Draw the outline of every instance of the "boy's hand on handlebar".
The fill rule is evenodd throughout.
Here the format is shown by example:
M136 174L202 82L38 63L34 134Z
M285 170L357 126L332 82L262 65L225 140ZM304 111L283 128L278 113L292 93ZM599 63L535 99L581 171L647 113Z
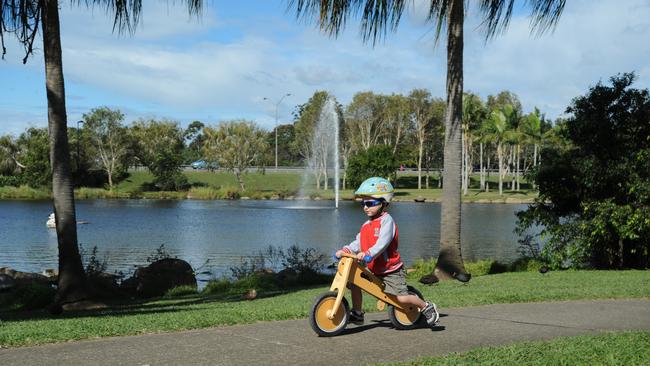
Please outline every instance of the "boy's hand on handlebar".
M335 257L337 258L341 258L343 253L345 252L343 250L339 250L335 252Z
M365 262L366 253L362 251L360 252L358 252L356 256L357 256L357 260L361 262Z

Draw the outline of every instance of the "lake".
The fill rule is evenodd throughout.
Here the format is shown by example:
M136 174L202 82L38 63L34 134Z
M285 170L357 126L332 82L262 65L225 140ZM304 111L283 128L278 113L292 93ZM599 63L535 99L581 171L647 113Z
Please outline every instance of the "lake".
M366 219L358 203L351 201L342 201L338 210L333 209L334 201L272 201L122 200L77 200L77 219L89 222L78 226L79 242L87 253L97 245L100 259L106 258L109 272L117 271L132 272L135 266L145 264L147 257L152 256L161 245L172 255L187 261L195 268L210 260L201 270L210 272L201 278L231 274L229 268L241 264L241 257L255 254L269 246L313 248L329 256L337 249L353 240L360 227ZM0 267L7 266L21 271L40 272L46 268L57 268L57 243L55 230L46 228L47 217L53 211L51 201L0 201ZM516 223L515 212L526 209L524 204L463 204L462 250L464 259L470 261L490 258L509 263L518 258L517 236L513 233ZM389 209L399 228L401 255L408 266L419 258L437 257L440 226L440 203L394 202Z

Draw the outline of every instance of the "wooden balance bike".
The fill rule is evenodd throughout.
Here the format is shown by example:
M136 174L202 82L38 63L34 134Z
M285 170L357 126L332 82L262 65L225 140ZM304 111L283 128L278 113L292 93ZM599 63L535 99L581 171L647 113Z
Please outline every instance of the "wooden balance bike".
M344 253L340 259L336 273L329 292L320 295L315 301L311 309L310 318L310 324L313 330L320 336L335 336L341 333L345 328L349 319L350 308L348 302L344 296L348 284L352 284L378 299L377 306L378 310L384 310L387 303L389 319L396 328L402 330L413 329L419 326L419 322L422 318L418 308L412 305L403 306L397 300L396 296L384 293L384 285L383 281L366 268L360 264L355 255ZM422 294L415 288L408 286L408 292L423 299Z

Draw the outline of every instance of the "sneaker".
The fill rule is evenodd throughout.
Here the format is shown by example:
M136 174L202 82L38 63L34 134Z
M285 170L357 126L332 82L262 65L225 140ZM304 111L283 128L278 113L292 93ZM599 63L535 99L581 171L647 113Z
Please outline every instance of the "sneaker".
M350 311L349 316L349 321L354 324L359 325L363 325L364 323L364 312L355 310L354 309Z
M426 302L426 306L420 311L425 317L428 325L431 326L435 325L438 322L439 318L439 313L435 304L436 303Z

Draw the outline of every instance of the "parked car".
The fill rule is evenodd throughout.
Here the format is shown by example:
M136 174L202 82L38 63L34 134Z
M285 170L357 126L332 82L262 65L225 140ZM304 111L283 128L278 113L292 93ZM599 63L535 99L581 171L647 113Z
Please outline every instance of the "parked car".
M216 162L208 162L202 159L193 162L189 165L194 169L218 169L220 165Z

